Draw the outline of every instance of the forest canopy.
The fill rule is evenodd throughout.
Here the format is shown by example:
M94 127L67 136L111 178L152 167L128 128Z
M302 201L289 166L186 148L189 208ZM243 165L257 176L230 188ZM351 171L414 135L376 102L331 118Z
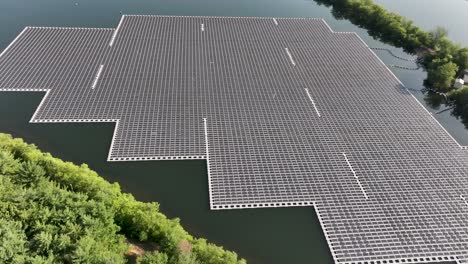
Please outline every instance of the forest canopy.
M194 238L185 231L177 219L169 219L159 211L159 205L155 203L146 203L138 201L130 194L122 193L117 183L112 184L106 181L84 164L79 166L53 157L49 154L41 152L34 145L26 144L22 139L14 139L9 135L0 133L0 263L123 263L127 261L125 254L129 248L127 238L151 242L157 244L158 251L149 252L140 258L136 262L150 264L246 264L245 260L238 258L237 254L210 243L203 239Z

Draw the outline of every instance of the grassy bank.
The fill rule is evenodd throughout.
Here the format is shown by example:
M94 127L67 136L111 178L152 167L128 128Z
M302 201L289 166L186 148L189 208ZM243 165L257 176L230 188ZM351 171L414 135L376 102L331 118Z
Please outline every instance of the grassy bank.
M0 134L0 263L125 263L129 246L126 242L126 238L150 242L156 245L157 251L148 253L139 259L140 263L201 264L241 264L246 262L238 257L235 253L209 243L203 239L194 238L185 231L177 219L169 219L159 212L159 204L139 202L130 194L122 193L118 184L110 184L85 165L78 166L69 162L65 162L39 150L33 145L27 144L20 139L13 139L10 135Z

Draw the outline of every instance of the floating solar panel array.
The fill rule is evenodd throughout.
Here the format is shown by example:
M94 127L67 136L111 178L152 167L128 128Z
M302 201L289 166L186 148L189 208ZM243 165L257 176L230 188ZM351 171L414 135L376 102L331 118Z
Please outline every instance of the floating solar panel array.
M225 209L293 206L314 206L336 263L345 264L419 263L453 261L468 264L468 155L402 85L391 72L355 33L333 32L322 19L238 18L211 17L123 16L116 29L48 28L27 27L0 56L0 89L5 91L45 91L46 95L30 122L117 122L108 160L112 161L178 159L207 159L211 209Z

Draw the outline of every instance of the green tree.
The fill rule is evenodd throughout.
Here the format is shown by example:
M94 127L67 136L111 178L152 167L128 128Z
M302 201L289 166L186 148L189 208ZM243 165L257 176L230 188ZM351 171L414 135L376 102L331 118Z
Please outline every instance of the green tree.
M431 46L435 48L436 49L440 49L440 46L441 44L447 36L448 34L448 30L444 28L439 26L429 32L430 42L431 40Z
M464 71L462 70L468 69L468 47L464 47L466 48L461 48L456 51L453 57L453 61L459 66L459 71Z
M455 76L458 70L458 66L454 63L449 61L448 62L438 59L434 59L432 67L428 71L428 80L430 84L435 88L441 90L448 90L452 85Z

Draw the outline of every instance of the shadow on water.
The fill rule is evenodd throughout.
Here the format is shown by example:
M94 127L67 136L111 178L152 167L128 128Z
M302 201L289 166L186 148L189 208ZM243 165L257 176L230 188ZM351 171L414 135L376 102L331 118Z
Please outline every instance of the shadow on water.
M124 191L132 193L138 199L146 201L158 201L161 205L161 210L170 217L180 217L182 225L193 235L207 238L211 241L237 252L253 264L286 264L328 264L333 262L314 209L310 207L213 211L209 210L206 164L202 161L105 162L114 128L114 124L79 123L59 124L29 124L28 122L42 98L43 93L26 93L0 92L0 132L9 133L16 137L20 137L57 157L77 163L86 163L109 181L119 183Z

